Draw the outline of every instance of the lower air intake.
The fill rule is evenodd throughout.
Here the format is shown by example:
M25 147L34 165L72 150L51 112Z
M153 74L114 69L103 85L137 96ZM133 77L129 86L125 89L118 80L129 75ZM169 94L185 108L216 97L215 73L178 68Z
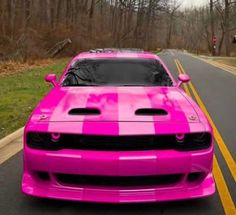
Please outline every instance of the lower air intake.
M154 176L96 176L84 175L64 174L55 174L57 179L59 183L71 185L90 186L101 186L120 187L147 186L151 186L166 185L178 183L181 179L183 175L181 174L162 175Z

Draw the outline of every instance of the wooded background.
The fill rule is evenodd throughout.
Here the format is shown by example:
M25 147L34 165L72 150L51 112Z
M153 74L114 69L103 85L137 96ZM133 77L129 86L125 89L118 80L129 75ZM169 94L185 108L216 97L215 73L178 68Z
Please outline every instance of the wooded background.
M16 59L25 61L30 58L38 58L54 56L58 52L53 48L58 46L62 48L64 44L68 44L65 49L57 54L60 56L70 56L75 54L82 50L106 47L133 47L154 50L158 48L175 48L184 49L199 53L211 53L213 49L212 38L215 34L217 38L216 47L216 55L236 55L236 45L232 43L233 37L236 33L236 0L206 0L206 6L184 9L181 6L181 0L0 0L0 60Z

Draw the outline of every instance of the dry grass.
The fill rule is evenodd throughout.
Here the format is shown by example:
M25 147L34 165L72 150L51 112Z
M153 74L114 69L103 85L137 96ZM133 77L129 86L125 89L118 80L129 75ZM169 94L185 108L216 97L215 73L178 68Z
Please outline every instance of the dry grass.
M50 65L53 65L62 60L60 59L41 59L37 60L30 60L24 63L23 63L19 61L0 61L0 76L5 76L23 72L27 70L46 67Z

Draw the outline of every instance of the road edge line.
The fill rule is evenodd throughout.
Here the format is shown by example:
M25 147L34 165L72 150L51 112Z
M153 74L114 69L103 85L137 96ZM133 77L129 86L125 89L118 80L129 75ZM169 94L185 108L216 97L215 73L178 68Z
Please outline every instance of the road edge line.
M212 66L222 70L229 73L233 75L236 75L236 72L230 71L231 70L218 66L220 65L215 65L210 61L197 56L192 54L187 54L190 56L197 59L202 61Z
M217 68L219 68L230 73L234 75L236 75L236 70L235 68L231 68L224 64L210 60L204 60L206 59L202 60L209 64Z

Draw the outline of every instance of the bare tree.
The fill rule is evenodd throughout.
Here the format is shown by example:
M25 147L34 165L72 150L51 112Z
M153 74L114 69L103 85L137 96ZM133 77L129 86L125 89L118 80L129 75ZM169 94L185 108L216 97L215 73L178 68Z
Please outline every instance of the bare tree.
M209 4L203 7L190 8L185 10L180 9L180 0L69 0L0 0L0 60L9 59L20 59L27 60L29 56L32 58L47 56L47 51L59 43L69 38L73 41L69 48L64 47L62 51L56 54L72 55L79 51L97 47L133 47L149 49L151 50L160 47L184 48L197 52L212 52L212 38L215 34L219 39L217 45L218 49L218 53L225 53L229 55L234 52L231 42L231 36L235 34L236 26L236 4L235 0L210 0Z
M173 29L174 20L176 17L176 12L179 8L181 5L181 3L177 0L172 0L170 3L168 13L168 29L166 39L166 44L167 48L170 48L171 46L172 33Z

